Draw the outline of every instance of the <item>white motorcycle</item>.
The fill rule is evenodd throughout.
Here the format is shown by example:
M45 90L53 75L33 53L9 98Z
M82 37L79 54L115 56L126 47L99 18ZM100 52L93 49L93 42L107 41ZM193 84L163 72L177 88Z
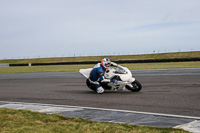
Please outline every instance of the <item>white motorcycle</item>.
M142 86L140 82L135 79L132 75L131 71L127 68L117 64L113 62L111 62L111 66L113 66L117 69L115 69L112 67L104 73L104 78L100 83L102 87L106 90L121 91L127 89L133 92L139 92L142 88ZM100 84L97 82L92 81L89 79L90 73L93 68L89 68L87 69L80 69L79 73L80 72L87 80L86 81L87 86L94 91L96 91L96 89L92 87L91 88L91 84ZM98 64L94 66L94 68L99 67L100 67L100 63L98 63ZM116 80L116 82L111 82L114 80Z

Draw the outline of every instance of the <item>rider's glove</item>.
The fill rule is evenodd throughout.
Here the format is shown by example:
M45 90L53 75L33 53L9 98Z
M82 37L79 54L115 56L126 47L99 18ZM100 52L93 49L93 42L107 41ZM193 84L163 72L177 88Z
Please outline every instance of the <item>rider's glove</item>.
M113 66L117 67L119 65L115 64L117 63L111 62L111 66Z

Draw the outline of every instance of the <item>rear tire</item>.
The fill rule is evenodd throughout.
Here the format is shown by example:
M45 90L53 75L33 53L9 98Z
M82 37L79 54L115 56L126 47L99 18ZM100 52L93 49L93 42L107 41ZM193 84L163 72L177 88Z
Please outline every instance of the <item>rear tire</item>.
M98 86L99 85L93 84L91 84L91 83L88 78L86 81L86 85L89 86L87 87L96 92L96 90ZM108 86L108 83L103 83L99 84L103 87L103 89L107 90L111 90L112 87Z
M142 86L140 82L136 80L130 84L134 87L131 87L127 85L126 86L127 89L133 92L139 92L142 88Z
M91 84L88 78L86 81L86 83L88 87L89 88L94 91L96 92L96 89L98 85Z

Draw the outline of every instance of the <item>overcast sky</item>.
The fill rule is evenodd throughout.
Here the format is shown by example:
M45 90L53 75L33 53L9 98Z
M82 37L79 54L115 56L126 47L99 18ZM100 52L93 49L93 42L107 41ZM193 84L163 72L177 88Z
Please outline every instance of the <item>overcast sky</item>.
M60 56L89 55L118 54L125 54L152 53L153 50L163 52L200 50L200 0L0 0L0 59L7 58L27 58Z

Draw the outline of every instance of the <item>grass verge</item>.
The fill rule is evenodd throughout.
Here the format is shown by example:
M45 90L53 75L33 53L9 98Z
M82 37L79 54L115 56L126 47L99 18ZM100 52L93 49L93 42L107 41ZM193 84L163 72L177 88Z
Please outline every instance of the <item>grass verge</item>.
M94 65L53 65L51 66L34 66L28 67L30 66L12 67L0 67L0 73L23 73L40 72L54 72L71 71L78 71L81 69L94 67ZM122 64L122 65L127 67L130 69L159 69L176 68L200 68L200 61L196 61L194 62L176 62L158 63L142 63L126 64Z
M157 59L170 59L187 58L196 58L200 57L200 51L195 51L193 52L185 52L167 53L152 54L134 55L127 55L109 56L94 56L76 57L64 57L48 58L44 58L26 59L14 59L4 60L0 60L0 63L20 64L35 63L49 63L66 62L75 62L92 61L101 61L102 58L107 57L112 61L127 60L140 60Z
M56 114L47 114L22 110L16 110L4 108L0 108L0 132L32 132L38 132L49 133L53 132L76 133L103 133L101 132L108 133L128 133L126 132L135 133L185 133L189 133L185 131L180 129L166 128L160 128L141 126L137 126L126 124L116 124L104 122L97 122L84 119L80 118L69 118Z

